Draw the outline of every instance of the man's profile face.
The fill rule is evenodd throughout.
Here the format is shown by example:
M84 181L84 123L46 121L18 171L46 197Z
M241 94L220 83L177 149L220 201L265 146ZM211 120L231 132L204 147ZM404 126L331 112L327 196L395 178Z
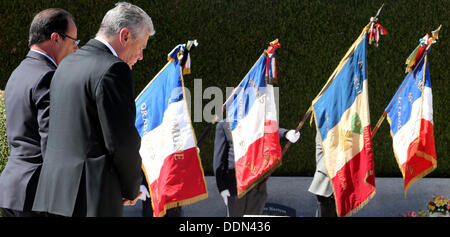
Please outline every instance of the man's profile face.
M129 65L130 69L132 69L133 65L139 60L143 60L143 50L146 48L149 36L149 32L143 36L137 39L131 39L131 40L128 44L121 59Z
M78 49L78 46L76 45L74 40L69 38L70 37L74 38L75 39L77 39L77 28L74 22L70 18L68 25L68 29L65 35L69 36L69 37L65 37L62 41L59 53L60 57L59 56L60 60L61 60L68 55L74 52Z

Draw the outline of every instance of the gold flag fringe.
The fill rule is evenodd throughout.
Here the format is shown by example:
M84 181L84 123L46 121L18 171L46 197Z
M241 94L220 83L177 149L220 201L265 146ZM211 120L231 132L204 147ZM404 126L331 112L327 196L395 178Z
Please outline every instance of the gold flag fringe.
M274 164L266 171L258 177L258 178L251 182L251 184L246 187L242 192L238 193L238 198L241 198L249 192L252 188L258 184L263 180L269 177L277 168L281 166L282 162L280 158L280 160Z

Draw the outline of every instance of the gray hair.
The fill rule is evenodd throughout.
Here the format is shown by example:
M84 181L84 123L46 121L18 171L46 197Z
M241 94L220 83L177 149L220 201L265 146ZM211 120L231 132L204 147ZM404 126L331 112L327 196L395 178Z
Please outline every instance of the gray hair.
M113 9L109 10L105 15L103 19L98 32L97 35L103 35L107 37L112 37L118 34L122 28L127 27L130 31L133 38L137 39L143 36L147 33L149 33L151 37L155 32L153 24L151 19L147 13L139 7L129 3L123 2L118 2Z

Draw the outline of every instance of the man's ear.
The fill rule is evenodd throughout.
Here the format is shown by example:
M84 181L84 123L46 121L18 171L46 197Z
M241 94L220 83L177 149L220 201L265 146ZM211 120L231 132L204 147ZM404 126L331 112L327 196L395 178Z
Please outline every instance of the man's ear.
M62 39L60 35L58 33L54 32L53 32L50 37L50 41L52 42L52 45L54 45L61 42L59 41L62 41Z
M130 42L131 38L131 34L130 30L126 27L125 27L121 29L119 33L119 37L120 43L123 45L121 46L125 46Z

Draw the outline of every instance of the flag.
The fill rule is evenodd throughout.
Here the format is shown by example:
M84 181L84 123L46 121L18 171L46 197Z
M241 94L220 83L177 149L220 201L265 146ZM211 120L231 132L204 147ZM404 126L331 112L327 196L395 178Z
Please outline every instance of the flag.
M281 164L281 148L279 139L277 115L273 86L271 82L274 78L276 71L274 66L275 48L279 48L280 44L275 40L265 53L261 55L255 64L236 88L233 93L225 103L227 115L227 120L232 136L235 159L235 166L238 197L242 197L246 193L255 185L265 178Z
M434 136L434 130L432 100L432 93L430 75L427 58L431 38L427 35L421 39L419 45L410 56L406 62L408 66L407 74L400 87L385 110L390 126L390 130L393 141L393 150L404 179L405 197L409 187L419 179L425 176L437 168L437 163Z
M370 118L368 98L368 87L366 53L366 38L368 26L361 34L348 51L329 79L325 87L312 103L313 114L320 137L325 159L325 166L333 187L338 216L349 216L361 209L375 194L375 181L372 140L370 128Z
M143 168L149 186L154 214L157 217L165 215L167 209L192 203L207 198L207 189L202 166L196 143L196 138L190 118L185 97L184 85L180 60L183 56L185 45L178 45L169 55L169 61L140 94L136 100L137 115L135 125L142 139L140 154L142 158Z

